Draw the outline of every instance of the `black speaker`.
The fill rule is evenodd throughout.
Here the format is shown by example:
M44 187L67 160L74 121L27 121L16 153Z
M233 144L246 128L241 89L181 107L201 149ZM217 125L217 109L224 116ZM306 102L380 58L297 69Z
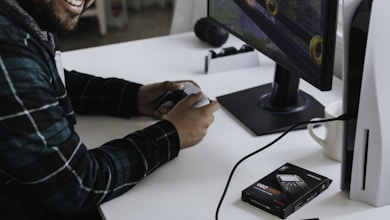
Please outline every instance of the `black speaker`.
M206 42L215 47L219 47L224 44L227 40L229 35L229 33L221 27L210 20L209 18L205 17L206 18L201 18L196 22L194 26L194 30L195 34L201 41Z

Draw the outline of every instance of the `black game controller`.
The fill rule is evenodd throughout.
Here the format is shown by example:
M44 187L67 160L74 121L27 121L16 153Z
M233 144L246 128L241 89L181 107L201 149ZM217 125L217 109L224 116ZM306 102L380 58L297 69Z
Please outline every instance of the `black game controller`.
M193 84L189 82L185 82L180 84L180 89L176 91L170 91L163 95L157 102L156 107L155 109L158 110L162 108L163 107L167 108L171 108L175 105L181 100L187 96L194 93L198 93L202 91L201 90ZM201 107L210 103L210 101L204 94L203 97L193 106L196 107Z

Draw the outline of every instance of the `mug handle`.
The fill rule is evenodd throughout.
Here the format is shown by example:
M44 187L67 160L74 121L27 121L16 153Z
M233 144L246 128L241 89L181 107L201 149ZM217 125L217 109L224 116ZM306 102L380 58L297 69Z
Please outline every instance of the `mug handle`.
M307 127L309 133L312 138L324 148L326 147L325 139L319 137L315 134L313 130L314 126L319 125L323 125L323 123L310 123L312 124L308 124ZM311 121L324 119L322 118L313 118Z

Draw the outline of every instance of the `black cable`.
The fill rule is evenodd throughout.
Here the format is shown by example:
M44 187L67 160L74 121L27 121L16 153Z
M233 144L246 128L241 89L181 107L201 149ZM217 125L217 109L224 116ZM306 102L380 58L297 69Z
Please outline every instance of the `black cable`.
M238 161L233 168L230 174L224 190L216 210L215 217L216 220L218 220L218 217L219 211L225 196L227 192L227 190L229 186L234 173L238 166L244 161L254 155L268 148L277 142L295 128L301 125L310 124L323 123L332 121L341 120L341 121L346 120L353 119L357 117L357 114L351 113L347 113L335 118L316 120L300 122L294 125L293 125L284 132L279 136L268 144L261 148L247 155Z

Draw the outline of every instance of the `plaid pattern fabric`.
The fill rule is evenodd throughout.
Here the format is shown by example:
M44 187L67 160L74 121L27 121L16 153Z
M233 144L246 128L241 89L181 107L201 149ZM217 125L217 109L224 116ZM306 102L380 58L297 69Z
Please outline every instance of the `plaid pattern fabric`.
M130 117L136 113L136 94L140 85L116 78L104 79L72 71L66 73L66 91L57 73L52 53L48 52L41 41L32 36L25 30L14 25L9 19L0 15L0 193L0 219L40 219L47 211L59 213L70 213L94 209L100 204L124 193L157 168L178 155L179 149L179 139L174 127L169 121L160 121L142 130L132 133L121 139L113 140L89 152L73 128L75 121L75 111L79 114L101 114L125 117Z

